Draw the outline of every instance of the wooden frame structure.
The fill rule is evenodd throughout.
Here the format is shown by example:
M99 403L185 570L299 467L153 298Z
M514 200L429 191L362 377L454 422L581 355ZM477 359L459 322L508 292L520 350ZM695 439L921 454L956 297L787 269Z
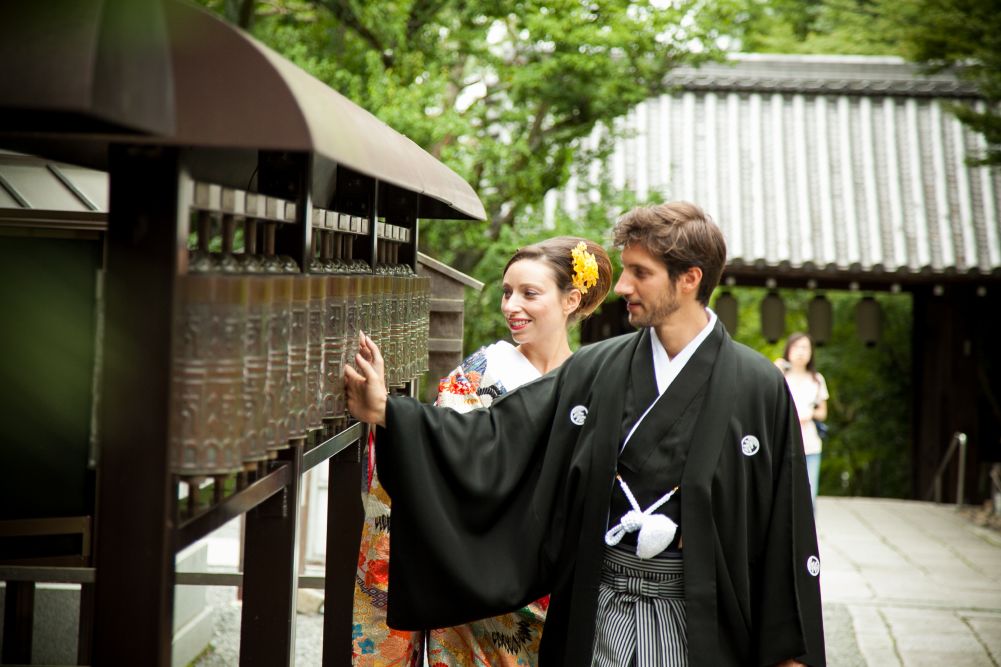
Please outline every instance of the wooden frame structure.
M174 585L184 580L173 571L175 554L236 516L246 514L241 665L289 665L293 663L295 603L298 581L296 532L302 473L321 464L329 465L324 665L350 664L351 608L362 514L359 493L364 425L342 422L299 439L252 472L237 476L235 490L225 492L217 480L209 507L185 517L178 503L178 477L171 469L172 364L183 277L188 274L196 183L214 184L221 192L249 192L286 212L274 238L274 253L292 258L302 275L312 271L321 257L316 231L344 232L349 254L373 271L387 260L416 272L418 218L483 218L483 206L468 184L413 143L253 39L206 12L178 0L133 7L131 3L91 0L79 3L71 17L52 17L29 2L7 3L0 11L0 41L24 56L0 63L0 76L11 84L0 92L0 146L106 170L111 181L107 225L103 233L104 335L99 373L99 438L92 564L74 568L0 564L0 578L8 582L4 661L30 659L31 601L34 581L70 581L83 584L78 664L170 665ZM42 48L74 35L76 50ZM93 63L85 87L77 86L81 63ZM120 69L123 62L144 64L148 76ZM34 221L21 227L37 231L50 223ZM403 378L399 391L410 392L414 382ZM136 99L123 94L132 77ZM135 31L144 28L149 40L135 40ZM130 36L116 29L129 20Z

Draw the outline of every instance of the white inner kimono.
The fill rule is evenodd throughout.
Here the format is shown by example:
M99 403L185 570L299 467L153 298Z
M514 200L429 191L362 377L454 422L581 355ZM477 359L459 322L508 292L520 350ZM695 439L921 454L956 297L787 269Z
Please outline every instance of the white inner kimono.
M465 412L477 408L490 406L494 399L527 383L539 378L541 374L520 351L506 341L499 341L477 351L468 357L439 384L439 394L435 404L441 407L448 407L459 412Z

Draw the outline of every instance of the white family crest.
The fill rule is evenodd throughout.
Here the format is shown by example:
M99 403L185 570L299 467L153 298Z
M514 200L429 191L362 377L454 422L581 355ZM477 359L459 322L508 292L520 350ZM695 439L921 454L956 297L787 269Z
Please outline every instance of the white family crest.
M577 426L581 426L585 423L588 413L587 407L583 405L577 405L570 410L570 421Z
M815 577L819 575L820 571L820 562L816 555L811 555L807 561L807 569L810 575Z
M749 456L755 455L760 450L760 444L758 439L753 435L747 435L740 441L741 449L744 455Z

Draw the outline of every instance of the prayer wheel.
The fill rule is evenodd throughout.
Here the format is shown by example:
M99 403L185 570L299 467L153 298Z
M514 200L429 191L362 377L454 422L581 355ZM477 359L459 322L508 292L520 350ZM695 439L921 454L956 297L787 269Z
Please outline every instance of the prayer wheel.
M309 285L309 304L307 337L306 402L306 410L307 426L309 430L319 430L323 428L324 405L322 390L323 380L323 350L325 329L324 322L326 303L327 276L314 274L307 277Z
M401 388L426 370L431 280L415 276L411 267L399 264L400 246L410 238L408 229L379 220L376 227L380 243L374 263L354 256L356 241L370 228L368 219L315 207L311 212L309 272L303 273L297 260L278 252L280 236L294 216L290 201L197 182L190 209L192 228L187 274L179 276L179 300L172 371L171 470L193 483L202 477L226 475L244 470L261 470L260 464L291 444L308 441L311 433L322 430L331 435L345 424L347 416L343 380L344 364L353 363L362 330L382 349L388 386Z
M243 391L242 356L242 314L236 312L245 306L244 294L237 283L213 274L190 274L178 278L179 316L176 321L172 367L171 465L175 473L193 477L222 475L242 470L242 420L240 406Z
M288 347L289 419L289 427L288 438L293 439L305 439L308 434L308 424L307 413L309 404L307 363L308 349L310 286L309 276L292 276L292 289L290 327Z
M246 312L248 303L247 282L242 276L217 275L211 278L215 283L215 293L210 328L213 332L212 339L213 348L208 368L209 402L209 431L217 434L222 457L220 464L229 472L236 472L242 469L244 452L244 362L243 358Z
M359 316L361 296L361 278L352 274L346 274L343 279L345 283L345 333L344 356L346 364L354 364L354 358L358 351L359 321ZM342 404L343 417L348 418L346 404Z
M324 421L335 426L345 410L342 373L344 360L346 329L345 310L345 303L348 281L344 276L332 274L327 276L323 349L323 375L322 398Z
M288 447L289 431L289 341L291 326L292 276L268 276L273 289L271 310L268 319L268 357L266 391L265 395L273 433L267 449L274 451Z
M245 434L244 463L252 463L266 460L268 444L274 439L274 432L266 408L266 396L269 320L273 298L273 283L269 278L259 275L250 275L245 278L248 286L244 363L244 386Z

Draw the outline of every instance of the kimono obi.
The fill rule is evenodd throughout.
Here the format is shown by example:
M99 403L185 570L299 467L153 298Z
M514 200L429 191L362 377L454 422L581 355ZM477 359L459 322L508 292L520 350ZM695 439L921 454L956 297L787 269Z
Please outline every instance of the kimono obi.
M617 546L605 548L600 583L613 593L621 593L644 598L669 599L684 599L683 559L677 557L671 558L640 559L629 550Z

